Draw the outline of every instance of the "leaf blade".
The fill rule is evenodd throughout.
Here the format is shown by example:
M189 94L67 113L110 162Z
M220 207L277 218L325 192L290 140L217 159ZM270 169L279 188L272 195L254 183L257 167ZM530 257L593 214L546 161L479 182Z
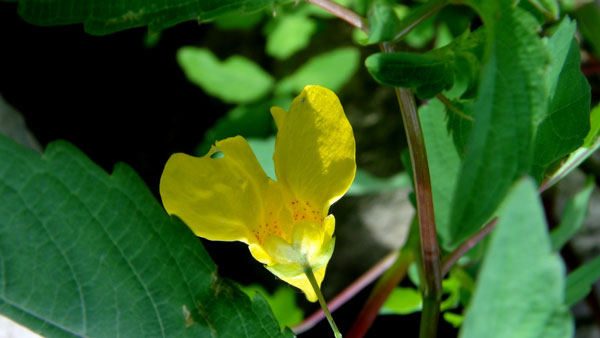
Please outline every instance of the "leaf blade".
M198 240L181 222L167 216L135 172L124 164L116 165L112 175L108 175L67 142L57 142L50 145L42 157L0 137L0 153L3 159L0 164L0 254L1 271L0 312L49 337L86 336L110 337L117 336L210 336L271 337L290 336L282 333L261 297L252 303L228 281L217 276L215 266Z

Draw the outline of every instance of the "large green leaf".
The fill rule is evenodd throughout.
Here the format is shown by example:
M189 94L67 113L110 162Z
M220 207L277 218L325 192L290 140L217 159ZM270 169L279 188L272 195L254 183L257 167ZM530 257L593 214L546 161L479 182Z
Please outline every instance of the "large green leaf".
M453 247L479 229L491 216L515 179L528 172L530 168L534 130L533 126L543 118L546 111L547 97L544 75L549 59L547 52L536 31L537 23L529 13L506 0L498 1L473 0L469 2L483 18L486 31L486 55L473 115L474 121L453 199L450 243Z
M587 181L585 187L572 198L567 203L564 210L560 224L551 233L551 237L552 247L554 251L560 251L564 244L568 242L581 227L586 219L590 198L595 185L592 176Z
M580 53L578 44L573 36L576 29L576 23L565 18L553 36L548 42L548 47L551 57L551 66L547 79L550 96L548 110L548 116L542 121L537 130L534 146L533 174L540 183L543 179L546 169L553 163L572 152L582 145L590 127L590 106L591 96L590 87L585 77L580 70Z
M90 0L86 1L72 0L18 0L19 4L18 12L24 20L30 23L43 26L51 26L83 23L86 32L96 35L103 35L135 27L146 26L152 31L159 31L188 20L207 21L224 14L237 13L248 13L284 2L286 0L152 0L138 1L116 0Z
M48 337L292 337L291 333L282 333L263 297L256 297L251 301L230 282L219 277L215 266L199 241L183 223L167 215L135 172L126 165L118 164L111 176L107 174L71 145L65 142L52 142L42 156L22 148L0 135L0 274L0 312Z
M540 338L571 337L573 333L573 321L564 302L565 274L563 263L558 254L552 252L543 210L537 192L536 186L532 179L522 179L512 190L499 212L499 220L490 240L488 249L479 273L475 291L465 317L460 336L464 338L498 338L503 337Z
M567 276L566 297L566 304L571 306L584 298L590 291L593 285L600 277L600 255L594 259L580 267Z
M335 92L339 91L343 85L347 83L357 70L359 65L360 53L358 49L353 47L343 47L319 55L310 59L307 63L303 65L292 74L282 79L276 86L276 94L282 95L289 94L297 95L305 86L311 84L323 86L330 89Z
M454 191L458 175L460 164L460 159L452 140L447 131L444 120L447 116L444 112L444 107L440 101L433 99L426 105L420 107L419 114L427 151L430 173L434 206L434 212L437 230L443 246L446 246L447 239L451 237L450 220L452 201L452 192Z
M199 86L209 94L217 97L228 103L248 103L259 99L269 93L274 82L273 78L259 66L250 60L240 55L235 55L222 62L209 50L204 48L188 47L181 47L177 53L177 59L189 80Z

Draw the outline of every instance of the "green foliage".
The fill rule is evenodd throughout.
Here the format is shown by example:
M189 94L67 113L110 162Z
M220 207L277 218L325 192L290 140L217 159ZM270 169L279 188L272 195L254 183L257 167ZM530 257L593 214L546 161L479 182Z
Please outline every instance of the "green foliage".
M600 105L598 105L592 109L590 113L590 129L584 140L583 147L589 148L593 147L594 144L597 140L600 133Z
M449 222L451 213L452 201L452 194L455 189L455 187L460 167L460 158L449 136L444 123L445 116L442 103L436 99L431 101L426 105L421 106L419 110L419 116L423 132L429 165L432 189L436 227L443 246L447 245L448 239L452 236Z
M393 53L380 53L372 55L366 59L365 64L369 72L379 83L390 86L412 88L419 97L424 98L430 98L445 89L449 89L452 85L454 80L453 64L454 58L450 55L441 55L434 53L429 53L421 54L402 52L397 52Z
M422 307L422 300L421 293L417 290L412 288L396 287L389 296L383 306L380 312L382 315L391 314L404 315L420 311Z
M573 323L570 313L564 303L564 290L565 284L564 267L558 254L552 252L543 211L534 182L528 178L519 181L511 191L499 212L499 221L492 235L478 278L471 304L468 308L460 334L461 338L482 337L518 337L522 338L535 337L543 338L560 337L571 337L573 333Z
M581 227L586 219L588 207L591 196L594 186L594 179L590 176L584 188L568 201L563 212L561 221L558 227L551 232L551 237L552 249L555 251L560 251L564 244L568 242L572 237Z
M549 96L548 114L538 127L534 145L534 154L532 172L533 176L537 178L538 182L542 181L545 171L551 164L572 152L582 145L590 127L589 113L591 96L589 84L580 69L580 54L577 42L573 36L576 29L576 24L566 17L548 43L548 47L551 57L550 71L547 78L550 97Z
M258 292L266 299L282 329L286 327L292 327L300 323L304 316L304 312L296 305L296 294L292 288L281 286L277 288L273 294L271 294L261 286L256 284L246 286L241 286L242 289L252 300Z
M235 55L222 62L208 49L192 47L181 47L177 53L177 59L189 80L199 86L209 94L218 97L224 101L230 103L247 103L255 101L265 96L271 89L275 80L259 66L253 62L239 55Z
M566 294L565 297L567 305L572 306L585 297L590 291L593 285L600 277L600 255L594 259L580 267L567 276Z
M165 337L169 336L192 337L218 336L229 337L292 337L290 332L282 334L263 297L256 297L251 301L229 282L218 276L216 267L199 241L183 223L167 215L132 169L122 164L117 165L112 175L108 175L67 142L51 143L42 157L0 136L0 264L0 313L22 323L48 337L94 336L99 337Z
M409 53L405 52L385 53L380 53L372 55L366 59L365 64L370 73L379 83L390 86L412 88L418 96L425 99L430 98L445 90L451 90L453 96L459 96L466 93L472 93L477 82L476 78L479 71L479 53L484 41L483 30L473 32L467 31L447 46L424 53Z
M317 27L316 22L307 16L297 14L295 15L283 15L275 19L267 35L266 48L266 53L278 59L285 59L304 48L309 44L311 38Z
M384 0L374 0L371 9L369 12L368 19L370 29L369 31L367 43L370 44L393 40L400 27L400 22L396 14L390 5Z
M140 2L134 2L123 0L92 0L88 1L68 0L19 0L19 13L24 20L33 24L44 26L51 26L83 23L86 32L96 35L104 35L135 27L146 26L152 31L159 31L188 20L209 21L221 15L236 13L250 13L266 7L271 7L286 1L274 0L180 0L148 0Z
M449 246L455 246L480 228L490 217L508 191L514 180L529 171L531 163L531 151L535 122L541 120L546 113L547 91L544 80L544 73L547 68L549 58L543 43L536 33L537 23L530 14L506 1L468 1L481 16L486 26L486 55L477 96L474 106L474 122L454 194L450 229Z
M328 88L336 92L352 77L358 68L360 57L360 52L355 47L344 47L327 52L312 58L306 63L299 68L292 74L282 79L277 85L275 91L276 95L293 94L297 94L308 84L320 85Z

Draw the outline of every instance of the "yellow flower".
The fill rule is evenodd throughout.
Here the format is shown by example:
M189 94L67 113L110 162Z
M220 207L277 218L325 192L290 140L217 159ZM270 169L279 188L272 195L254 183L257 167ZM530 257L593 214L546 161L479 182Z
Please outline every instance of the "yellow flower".
M335 219L328 212L331 205L345 194L353 181L356 169L354 135L337 96L331 90L318 86L308 86L293 100L289 113L278 107L272 107L271 112L278 129L275 148L274 161L277 181L270 179L263 170L245 139L239 136L218 141L205 156L198 158L181 153L173 154L168 161L161 178L160 192L167 213L180 217L198 236L211 240L228 241L240 241L248 244L251 254L269 270L284 281L301 289L310 301L316 301L317 297L304 272L305 267L313 270L319 286L323 280L327 264L333 252Z

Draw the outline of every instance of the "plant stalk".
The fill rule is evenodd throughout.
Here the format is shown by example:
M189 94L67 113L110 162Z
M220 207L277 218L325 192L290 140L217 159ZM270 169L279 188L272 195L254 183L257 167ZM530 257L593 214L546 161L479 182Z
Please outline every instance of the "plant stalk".
M308 267L303 270L317 296L320 305L334 333L335 338L342 338L342 336L334 321L325 301L324 297L313 273L312 268Z
M360 277L347 287L328 303L328 309L333 312L378 278L391 267L398 257L398 252L394 251L386 256L374 266L371 268ZM326 317L322 309L319 309L309 316L304 321L293 328L292 329L295 334L299 334L307 331L313 327L323 319Z
M330 0L306 0L307 2L315 5L323 9L346 22L355 27L363 31L368 34L368 24L366 19L349 9L342 6L337 3Z

